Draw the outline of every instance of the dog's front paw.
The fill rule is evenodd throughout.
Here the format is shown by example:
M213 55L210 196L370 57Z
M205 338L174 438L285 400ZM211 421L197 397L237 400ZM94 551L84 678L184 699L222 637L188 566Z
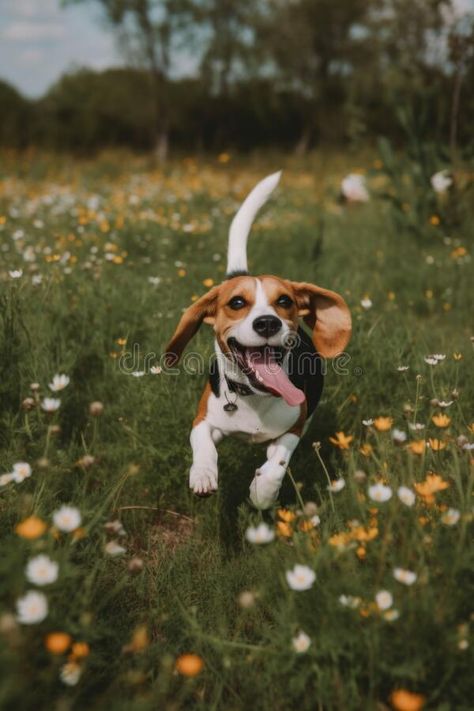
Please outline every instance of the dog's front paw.
M218 486L217 481L217 472L207 468L197 467L191 467L189 482L189 486L195 495L203 497L209 496L215 492Z
M250 498L253 505L258 509L268 509L276 502L283 478L286 471L286 467L279 464L276 464L271 461L267 461L263 466L256 470L255 476L250 485Z

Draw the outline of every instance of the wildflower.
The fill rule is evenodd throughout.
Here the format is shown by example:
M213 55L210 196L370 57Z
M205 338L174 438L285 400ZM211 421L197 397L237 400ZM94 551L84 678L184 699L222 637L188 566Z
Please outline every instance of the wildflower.
M29 559L25 572L27 580L32 583L39 586L47 585L56 581L58 576L58 563L52 560L47 555L41 554Z
M358 483L362 483L366 480L367 476L364 470L356 470L353 476L354 480Z
M454 508L449 508L446 512L445 511L441 517L442 523L449 526L453 526L457 524L460 518L460 511Z
M409 423L409 426L410 430L415 431L422 431L424 428L425 430L425 425L421 423Z
M44 398L41 403L41 407L45 412L49 413L53 413L58 410L61 404L61 400L53 398Z
M463 359L463 357L462 353L457 352L453 352L452 356L454 361L459 361Z
M189 653L180 655L176 661L176 669L180 675L191 677L195 677L201 672L204 666L204 663L201 657L196 654Z
M383 615L384 619L390 622L395 621L400 617L400 614L398 610L394 608L388 610L386 610Z
M274 540L274 532L266 523L262 522L257 526L252 526L248 527L246 531L245 536L248 541L253 544L264 544L269 543Z
M359 606L361 602L361 598L354 596L342 594L338 598L341 605L348 607L351 609L355 609Z
M115 540L111 540L106 544L104 549L105 553L113 557L119 556L126 553L126 549L122 546Z
M388 501L392 495L392 489L388 486L381 483L376 484L368 487L368 494L371 499L380 503Z
M162 369L159 365L155 365L150 367L150 373L154 375L160 374L162 373Z
M134 629L130 642L122 647L122 651L125 653L138 653L149 647L150 641L147 626L143 624L139 625Z
M425 698L423 695L414 693L404 689L399 689L392 692L390 696L390 701L395 711L420 711L425 704Z
M132 376L138 378L142 377L145 375L145 371L135 371L131 373Z
M329 441L335 446L339 448L339 449L348 450L353 439L353 435L345 435L344 432L336 432L335 437L329 437Z
M330 492L335 493L339 492L345 487L346 483L344 479L344 478L341 477L337 479L332 481L328 487L327 487Z
M104 406L102 402L98 401L94 401L89 404L89 414L96 417L101 415L102 414L104 410Z
M21 483L25 479L31 476L32 471L31 467L28 463L24 462L18 462L13 465L12 476L13 480L17 483Z
M139 573L143 569L144 563L142 559L137 556L136 556L132 558L131 558L128 564L128 569L130 573L135 574Z
M276 525L278 534L281 536L289 538L293 535L293 530L290 524L286 522L282 521L278 521Z
M410 586L417 581L417 574L409 570L398 567L393 569L393 574L394 578L399 582L405 585Z
M278 517L284 521L288 523L292 522L296 517L295 513L292 511L285 509L279 509L277 513Z
M375 596L375 600L379 610L384 611L392 607L393 603L393 595L389 591L385 590L380 590Z
M107 532L107 533L116 535L121 536L126 536L126 532L121 521L119 519L115 519L104 524L104 528Z
M239 594L238 599L237 597L239 606L243 609L249 609L254 606L256 600L255 595L252 591L244 590Z
M434 495L440 491L444 490L449 487L449 483L443 480L440 475L431 472L427 474L426 478L424 482L415 483L414 487L419 496L421 496L427 504L431 504L435 501Z
M438 438L430 438L428 442L428 443L430 447L433 451L440 451L446 448L447 444L445 441L437 439Z
M214 280L211 278L207 278L203 280L203 284L204 286L209 288L213 286L214 284Z
M294 569L286 571L286 577L288 585L292 590L299 591L305 591L310 589L314 584L316 577L315 572L308 566L299 564L295 564Z
M300 654L306 652L309 648L311 644L311 639L305 632L301 631L292 640L292 645L295 652Z
M53 513L53 521L55 525L60 531L67 532L72 532L80 526L82 519L80 511L74 507L66 505L62 505L58 510Z
M47 635L44 642L45 647L50 653L59 655L65 653L69 647L71 643L72 639L70 635L64 632L52 632Z
M86 469L93 465L96 461L94 456L87 454L86 454L77 461L77 465L85 469Z
M60 674L60 678L63 683L68 686L75 686L79 682L82 672L82 668L76 661L72 661L68 662L61 667Z
M362 424L366 427L369 427L373 425L373 419L364 419L366 420L362 420Z
M430 224L434 226L438 226L439 225L441 221L438 215L434 214L429 219Z
M401 365L397 367L397 370L400 372L406 372L409 368L409 366Z
M425 362L429 365L434 366L438 365L438 360L432 356L426 356L424 359Z
M50 390L54 392L58 392L66 388L70 382L70 378L64 374L57 374L53 376L52 382L49 385Z
M367 296L365 296L365 297L361 299L360 303L363 309L368 310L373 306L373 303L371 299Z
M161 278L157 276L149 276L148 278L148 282L153 286L158 286L161 282Z
M426 446L426 442L423 440L414 440L407 445L407 447L412 453L417 455L421 455L424 453Z
M74 658L83 658L87 657L90 653L90 648L88 643L83 641L76 641L72 646L71 652Z
M407 440L407 436L406 432L403 431L396 428L394 428L391 433L391 434L393 441L397 444L402 444Z
M22 402L22 407L25 411L29 411L35 407L36 403L34 399L30 397L26 397Z
M22 277L23 273L23 270L21 269L17 269L19 270L12 270L8 272L10 277L13 279L17 279Z
M15 532L21 537L31 540L41 537L45 533L47 526L43 520L35 516L31 516L16 525Z
M448 169L444 169L433 174L430 180L433 190L437 193L442 193L446 192L453 183L453 180L449 173Z
M387 431L391 429L394 420L390 417L380 416L374 420L374 426L378 431L383 432Z
M398 497L402 503L409 507L413 506L415 499L415 494L412 489L405 486L398 487L397 493Z
M0 486L5 486L9 484L10 482L14 481L14 475L11 473L6 473L1 475L0 476Z
M47 617L48 611L48 605L47 600L44 594L40 592L31 590L17 600L16 605L18 622L22 624L34 624L42 622Z
M433 414L432 421L435 426L441 428L445 428L449 426L451 422L451 418L447 415L443 413L439 413L434 415Z
M367 202L369 199L369 194L367 190L364 176L354 173L350 173L341 181L341 192L344 198L349 202Z
M359 449L359 451L363 456L368 457L372 454L373 450L372 444L368 443L363 443Z

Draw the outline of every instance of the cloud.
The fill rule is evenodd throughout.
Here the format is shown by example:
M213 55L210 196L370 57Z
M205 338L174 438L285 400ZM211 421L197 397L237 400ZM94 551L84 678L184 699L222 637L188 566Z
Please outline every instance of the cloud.
M64 26L58 23L18 21L10 23L3 32L2 38L13 41L29 41L61 39L65 36Z

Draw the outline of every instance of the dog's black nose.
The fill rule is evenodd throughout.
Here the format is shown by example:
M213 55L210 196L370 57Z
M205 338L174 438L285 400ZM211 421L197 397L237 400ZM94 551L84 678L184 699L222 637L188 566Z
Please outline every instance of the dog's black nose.
M260 336L269 338L277 333L281 329L282 325L282 321L278 318L274 316L270 315L264 315L266 316L261 316L255 319L252 324L253 328Z

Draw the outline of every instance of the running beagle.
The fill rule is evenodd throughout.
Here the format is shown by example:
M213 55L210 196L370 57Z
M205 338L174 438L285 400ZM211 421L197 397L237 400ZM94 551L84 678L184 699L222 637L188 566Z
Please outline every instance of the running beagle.
M308 425L322 392L323 380L322 358L334 357L345 349L351 334L351 317L347 304L339 294L309 283L294 282L272 275L251 276L248 272L246 251L247 239L254 218L278 183L281 173L275 173L262 180L250 193L235 216L230 229L226 280L212 288L185 311L166 349L165 362L168 366L176 364L188 343L203 322L213 325L215 336L215 359L194 420L190 439L193 455L188 485L196 495L205 496L215 492L218 483L217 446L224 436L233 435L251 442L268 442L267 459L256 472L250 486L250 498L255 507L265 510L275 503L290 459ZM300 316L312 331L311 337L299 325Z

